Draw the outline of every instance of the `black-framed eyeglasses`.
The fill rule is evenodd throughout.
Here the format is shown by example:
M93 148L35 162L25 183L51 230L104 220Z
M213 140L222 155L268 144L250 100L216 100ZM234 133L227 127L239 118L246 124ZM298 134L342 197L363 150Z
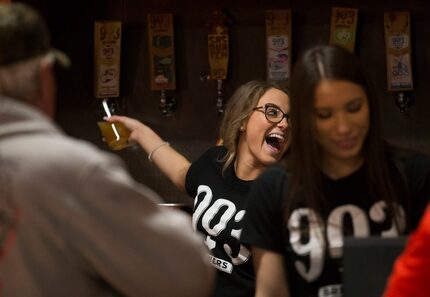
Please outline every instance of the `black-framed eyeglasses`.
M267 104L263 106L258 106L254 108L253 109L253 110L263 112L265 116L268 121L274 124L278 124L279 123L285 118L286 118L288 125L291 125L291 121L290 116L282 111L278 106L270 104Z

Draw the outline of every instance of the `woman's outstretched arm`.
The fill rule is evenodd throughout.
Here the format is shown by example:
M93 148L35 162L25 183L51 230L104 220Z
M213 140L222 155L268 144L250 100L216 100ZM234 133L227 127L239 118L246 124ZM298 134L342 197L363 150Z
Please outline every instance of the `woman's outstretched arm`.
M135 119L124 116L119 116L115 115L104 120L112 123L115 122L122 122L130 132L129 140L137 142L146 152L150 161L154 162L161 171L181 190L185 190L185 180L186 174L191 164L184 156L171 147L169 143L165 141L148 126Z

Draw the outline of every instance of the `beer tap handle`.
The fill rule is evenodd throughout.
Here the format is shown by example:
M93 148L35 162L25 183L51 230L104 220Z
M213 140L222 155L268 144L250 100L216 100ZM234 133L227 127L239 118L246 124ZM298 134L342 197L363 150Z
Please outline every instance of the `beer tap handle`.
M177 108L177 104L175 98L171 96L167 95L167 94L166 90L162 89L161 92L159 108L160 108L163 117L167 117L171 116L176 109Z
M219 79L217 81L217 101L216 106L219 114L222 114L224 111L224 102L223 85L223 80Z

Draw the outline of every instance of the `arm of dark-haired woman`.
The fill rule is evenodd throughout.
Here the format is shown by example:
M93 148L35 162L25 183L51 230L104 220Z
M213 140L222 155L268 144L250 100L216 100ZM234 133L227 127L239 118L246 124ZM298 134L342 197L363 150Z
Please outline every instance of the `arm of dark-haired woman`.
M286 274L286 270L284 264L284 255L275 252L254 246L251 248L253 257L255 274L256 276L256 288L255 297L289 297L289 292Z

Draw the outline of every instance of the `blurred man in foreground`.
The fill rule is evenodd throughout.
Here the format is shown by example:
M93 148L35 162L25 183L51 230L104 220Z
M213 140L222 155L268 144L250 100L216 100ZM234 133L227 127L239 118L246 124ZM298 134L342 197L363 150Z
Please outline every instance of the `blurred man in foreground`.
M56 86L53 68L55 62L66 65L68 61L64 54L51 48L48 30L44 21L36 11L26 5L16 3L9 5L0 4L0 296L7 296L180 296L205 296L212 290L213 272L206 262L206 254L201 241L192 230L189 218L182 213L161 209L158 205L159 197L148 188L133 181L127 173L120 160L113 156L100 151L90 144L65 136L51 120L55 105L55 90Z

